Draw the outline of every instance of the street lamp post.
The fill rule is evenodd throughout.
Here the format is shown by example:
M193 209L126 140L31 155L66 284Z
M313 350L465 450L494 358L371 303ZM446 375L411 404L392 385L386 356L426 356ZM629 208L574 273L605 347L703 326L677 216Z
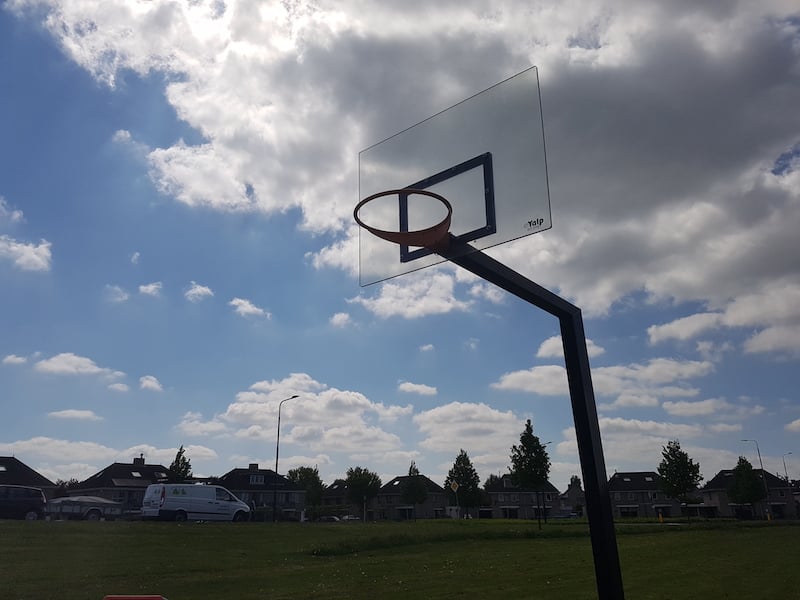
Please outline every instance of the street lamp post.
M765 488L766 496L766 511L767 519L770 520L770 513L769 490L764 469L763 462L761 457L760 450L757 440L753 439L742 439L741 442L753 442L756 447L760 465L761 471L761 475L763 483Z
M279 405L277 426L276 445L276 449L275 470L273 482L273 522L277 522L277 497L278 475L279 447L281 415L282 406L286 401L298 398L298 395L294 395L281 401Z
M789 480L788 471L787 469L785 457L792 454L791 450L790 452L784 453L782 457L783 459L783 463L786 481L788 486L790 484Z

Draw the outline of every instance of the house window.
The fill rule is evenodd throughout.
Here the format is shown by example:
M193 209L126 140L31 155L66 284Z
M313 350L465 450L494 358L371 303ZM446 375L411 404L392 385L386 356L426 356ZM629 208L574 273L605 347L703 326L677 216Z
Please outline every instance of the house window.
M636 493L634 492L629 492L628 497L629 500L636 500Z
M654 501L655 500L658 498L658 492L653 492L651 493L651 497Z
M615 492L614 495L614 500L617 501L621 501L621 493L617 492Z
M136 471L132 471L131 473L133 477L137 478L141 478L142 476L140 472Z
M551 501L552 499L552 494L548 493L546 494L545 495L545 500L547 501Z
M264 483L264 475L262 474L251 474L250 477L250 485L263 485Z

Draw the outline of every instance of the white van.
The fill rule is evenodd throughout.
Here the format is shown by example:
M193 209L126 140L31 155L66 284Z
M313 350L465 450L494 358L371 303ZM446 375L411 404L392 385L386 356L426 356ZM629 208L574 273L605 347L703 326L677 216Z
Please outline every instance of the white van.
M177 521L196 520L245 521L249 519L250 507L225 488L216 485L190 484L160 484L149 485L145 493L142 508L142 518L149 520L173 520Z

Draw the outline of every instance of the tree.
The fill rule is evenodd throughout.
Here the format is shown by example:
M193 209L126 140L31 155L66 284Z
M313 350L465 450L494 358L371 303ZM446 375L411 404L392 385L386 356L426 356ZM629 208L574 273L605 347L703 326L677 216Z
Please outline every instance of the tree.
M347 470L345 482L346 483L348 500L355 505L364 506L364 512L366 509L366 504L376 496L382 484L380 477L375 473L365 468L359 467L352 467ZM366 512L362 515L366 521Z
M497 485L502 479L499 475L494 474L490 474L485 481L483 485L483 489L488 492L491 488Z
M192 477L191 462L185 455L185 450L183 445L181 445L176 454L175 458L169 467L170 476L170 480L176 482L184 481Z
M529 418L520 437L520 445L512 445L510 459L512 464L509 468L512 483L523 490L535 490L537 495L537 505L538 507L540 489L548 480L549 472L551 464L545 447L533 433L531 421ZM541 511L537 510L540 518L541 518Z
M520 436L520 445L512 445L510 459L512 464L509 468L512 481L515 485L523 489L535 489L547 482L551 465L548 454L538 437L533 434L531 420L528 419Z
M401 501L406 504L413 504L416 518L416 505L424 503L427 498L428 492L427 486L423 477L418 473L420 472L412 460L409 470L408 476L402 484L401 495Z
M305 490L306 494L306 503L315 513L317 508L322 504L322 498L325 487L320 477L318 467L302 466L294 469L290 469L287 473L287 477L291 482Z
M754 503L766 497L766 491L763 482L755 472L750 462L745 457L740 456L737 464L733 471L733 483L731 487L728 491L728 495L731 501L737 504L748 504L752 507Z
M59 479L55 482L57 487L54 493L54 498L68 496L68 490L71 488L76 486L80 481L75 478L71 478L68 480Z
M657 470L660 477L660 487L667 496L682 503L690 502L692 493L696 491L703 477L700 473L700 465L692 460L686 452L682 450L678 440L673 440L668 442L666 446L662 447L662 459ZM687 520L689 514L687 509Z
M450 496L458 506L467 509L479 505L481 497L480 487L480 479L467 453L462 449L456 458L453 466L448 473L444 486ZM453 491L451 485L453 482L457 483L458 487L456 492Z

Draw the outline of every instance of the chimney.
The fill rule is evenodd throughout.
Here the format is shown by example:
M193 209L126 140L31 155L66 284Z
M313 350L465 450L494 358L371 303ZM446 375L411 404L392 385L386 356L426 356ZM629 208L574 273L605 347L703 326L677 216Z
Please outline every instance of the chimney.
M133 465L137 465L141 466L145 465L145 460L143 454L140 453L140 457L134 457L133 461Z
M250 463L249 466L249 470L252 471L258 471L259 469L259 467L258 463Z

